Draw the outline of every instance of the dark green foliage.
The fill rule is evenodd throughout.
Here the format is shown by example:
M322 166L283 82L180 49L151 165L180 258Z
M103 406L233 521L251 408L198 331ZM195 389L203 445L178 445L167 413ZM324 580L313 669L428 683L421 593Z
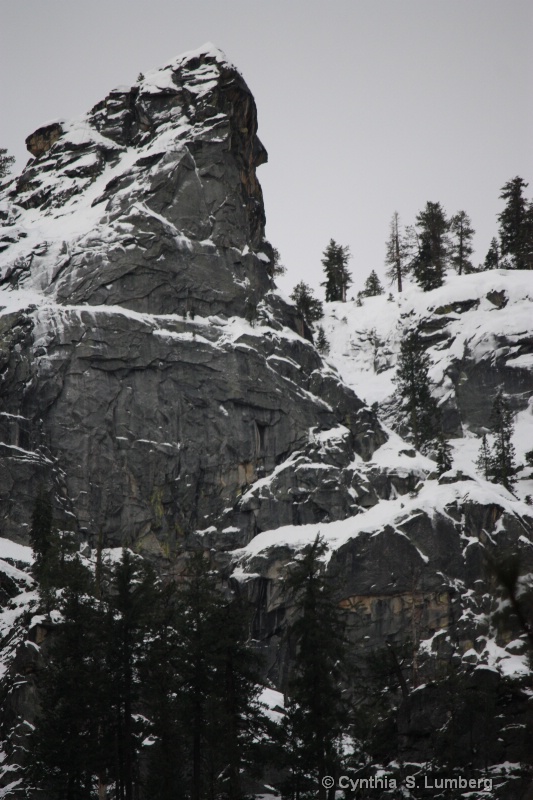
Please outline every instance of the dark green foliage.
M486 434L483 434L476 465L482 474L485 480L489 480L491 464L491 456Z
M439 476L451 469L452 465L452 449L445 436L444 432L441 430L437 437L437 446L436 450L437 460L437 471Z
M273 262L271 268L271 274L274 278L285 274L287 270L285 265L281 264L281 256L279 250L273 246L272 250L273 256Z
M323 317L323 309L322 302L315 298L313 291L305 282L300 281L295 287L290 296L296 306L298 312L310 325Z
M490 429L492 436L492 447L490 447L486 435L483 436L476 465L486 479L503 485L511 492L516 482L517 467L515 460L515 450L512 443L513 427L513 417L507 400L501 389L494 398L490 421Z
M52 633L45 667L40 676L40 691L41 711L29 744L32 755L26 775L28 782L45 792L47 798L61 800L79 800L95 797L93 776L106 770L112 739L113 723L109 709L113 694L113 689L106 663L106 616L103 609L78 593L67 590L59 604L64 620Z
M196 553L190 558L183 583L174 590L164 631L155 636L148 678L155 712L152 733L155 742L150 749L150 778L154 786L160 786L158 798L188 797L193 798L222 796L234 800L242 798L241 775L243 767L252 772L252 765L259 763L256 737L264 722L257 700L260 663L249 642L247 610L235 596L224 597L217 587L218 578L203 553ZM172 752L176 754L169 765L168 754Z
M506 397L500 389L494 400L490 420L490 429L493 436L493 444L488 472L489 478L492 482L501 484L511 492L516 481L516 476L517 469L515 461L515 450L512 443L513 427L513 416Z
M418 251L414 258L412 266L415 277L420 286L426 291L437 288L443 284L446 267L448 252L447 234L449 227L444 211L439 203L427 202L425 209L416 216L416 226L418 230Z
M401 233L398 213L394 212L390 227L390 233L386 248L386 255L385 262L388 267L386 274L391 283L396 282L398 291L401 292L403 287L402 282L409 269L408 250L409 250L406 237Z
M220 678L213 718L216 749L215 763L219 764L217 787L222 795L230 800L243 800L243 790L241 774L244 770L249 775L259 775L261 771L261 748L258 741L266 724L258 701L260 674L260 658L250 647L248 630L249 612L243 601L234 596L221 605L219 611L219 640L218 645L219 665L214 666Z
M249 642L247 610L235 595L223 595L217 585L218 577L202 554L192 556L182 585L162 587L151 567L125 549L120 562L105 576L105 565L100 564L100 576L92 588L99 594L98 599L72 584L52 597L63 618L52 630L40 682L41 712L30 740L32 757L25 776L27 784L44 792L52 800L95 800L99 791L119 800L133 800L147 779L152 800L173 800L210 797L243 800L242 773L258 772L262 758L258 741L266 722L257 701L260 662Z
M32 759L27 772L28 780L52 798L72 800L95 798L95 784L113 786L117 800L132 800L135 786L139 784L139 767L143 725L137 716L141 697L141 666L145 660L152 625L160 591L153 572L142 560L125 551L120 562L113 571L105 601L98 601L74 585L68 586L55 600L64 620L53 631L40 686L41 711L31 738Z
M430 390L429 369L431 360L418 333L414 331L406 334L402 340L396 375L396 384L402 403L401 407L404 414L416 448L422 450L434 440L439 427L439 414L436 402L432 396Z
M52 562L57 556L57 550L58 544L57 539L52 530L52 506L50 498L41 487L34 504L30 534L30 543L34 556L33 573L36 579L41 583L47 582L47 576L50 571Z
M533 450L531 450L525 453L525 459L527 464L531 467L533 467Z
M348 715L346 698L342 687L345 683L348 670L348 645L344 635L344 625L337 609L331 584L323 572L322 558L325 552L325 544L318 535L313 544L304 549L288 576L286 586L292 599L294 620L288 630L289 643L294 654L293 668L289 677L287 713L283 725L284 744L283 755L289 774L281 789L284 797L325 798L329 795L320 783L324 775L338 777L342 763L341 738L347 729Z
M461 210L451 218L449 226L452 237L450 248L450 260L459 275L473 272L474 268L470 258L473 252L472 242L472 238L475 232L471 224L471 220L465 211Z
M14 156L8 154L6 148L0 148L0 180L7 176L11 171L12 165L15 160Z
M317 330L317 334L315 346L320 353L326 355L329 353L330 346L322 326L318 326Z
M492 239L484 261L482 269L485 271L494 269L498 269L500 266L500 255L498 241L494 236Z
M348 262L351 257L349 247L340 245L331 239L323 254L321 261L327 279L321 285L325 287L325 296L326 302L339 301L346 302L347 288L352 282L351 276L347 268Z
M499 214L501 254L504 261L502 266L514 269L533 269L533 211L532 204L527 201L523 192L528 185L521 177L517 176L502 187L500 198L506 201L505 209Z
M120 800L131 800L135 786L139 780L139 753L140 747L139 734L142 727L135 717L141 695L140 668L146 656L147 635L151 626L153 608L157 605L158 595L154 571L140 558L134 558L128 550L124 550L121 561L114 570L107 640L111 643L108 647L108 668L113 677L114 691L111 707L115 733L114 750L115 754L114 773L119 789Z
M91 577L87 568L83 566L76 551L76 546L72 535L68 532L59 532L53 526L52 504L48 494L41 489L35 501L32 516L32 523L30 531L30 542L34 556L33 573L39 585L39 590L42 603L48 612L53 605L54 589L67 586L83 591L88 590L91 584Z
M362 295L366 297L377 296L383 294L384 290L378 277L375 271L373 269L368 278L366 279L364 289Z

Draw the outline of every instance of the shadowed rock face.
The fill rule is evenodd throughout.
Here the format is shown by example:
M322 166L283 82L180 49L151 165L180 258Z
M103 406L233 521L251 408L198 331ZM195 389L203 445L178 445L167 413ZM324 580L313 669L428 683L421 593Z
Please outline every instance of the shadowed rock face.
M181 552L193 546L205 547L256 608L254 633L264 644L270 678L285 688L292 654L278 633L293 611L284 580L295 554L320 531L331 546L327 568L359 663L385 647L411 647L411 686L429 684L402 701L396 733L400 747L386 756L429 762L440 745L430 737L446 717L447 698L430 687L447 672L479 666L468 689L483 692L487 662L522 633L515 621L495 634L491 619L499 588L487 567L487 556L518 550L525 570L533 573L530 514L506 493L455 470L436 480L433 463L384 431L374 409L365 405L314 348L310 331L274 290L272 248L264 237L265 214L256 168L267 160L258 137L255 102L241 75L210 45L142 78L134 87L117 88L80 120L51 123L27 138L34 158L0 197L0 535L27 543L33 501L42 485L53 495L56 522L92 544L101 531L107 546L131 545L167 570L178 569ZM442 408L447 431L484 427L490 410L490 395L501 382L514 394L516 408L524 408L532 388L529 333L488 347L482 332L474 342L474 355L458 345L462 317L490 312L490 329L512 306L500 289L487 296L488 312L477 297L440 306L421 316L418 325L428 343L452 354L443 377L454 385ZM528 747L517 736L482 752L485 759L518 761ZM517 690L516 713L530 725L524 698ZM500 702L507 691L497 680L489 693ZM24 688L9 713L25 712Z
M240 74L215 47L208 46L150 74L133 87L116 89L79 121L54 123L28 137L28 147L36 157L10 186L0 208L5 225L0 234L4 249L0 269L7 308L2 316L2 463L0 475L1 518L4 534L24 541L33 500L40 483L54 490L57 518L91 540L102 529L109 545L129 544L155 557L169 558L195 531L207 530L214 547L226 549L246 543L254 533L280 524L341 518L357 510L353 489L363 481L351 465L357 455L366 460L387 437L375 417L322 361L312 344L296 333L303 328L293 309L273 292L271 247L264 237L265 214L256 168L267 159L258 137L255 101ZM288 470L271 491L244 497L253 485L300 453L300 477L305 463L305 481ZM313 444L314 433L343 428L333 448ZM330 459L331 466L332 491L319 468Z
M11 220L25 220L16 209L38 209L49 224L40 226L45 239L19 251L12 261L7 253L2 280L16 286L35 284L64 303L116 304L151 313L242 314L246 303L256 305L272 285L266 266L272 253L264 240L265 217L261 189L254 170L268 158L258 138L255 101L241 76L216 49L206 48L196 56L182 59L150 75L132 89L117 89L80 120L50 124L26 139L30 152L35 156L11 189ZM73 237L61 230L60 215L69 211L76 231ZM260 259L252 253L267 247ZM46 277L41 273L44 265L50 270Z

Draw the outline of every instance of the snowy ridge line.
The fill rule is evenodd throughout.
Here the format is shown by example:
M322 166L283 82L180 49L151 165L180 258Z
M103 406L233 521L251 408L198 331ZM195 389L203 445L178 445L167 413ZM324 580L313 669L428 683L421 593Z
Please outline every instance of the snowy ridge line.
M323 537L329 551L325 558L326 564L331 557L332 552L362 533L380 534L386 526L396 527L421 514L427 514L430 519L438 514L448 517L446 507L455 504L460 505L470 502L483 506L497 505L509 514L533 518L531 507L514 498L505 488L480 480L440 485L435 481L427 481L416 497L402 496L392 500L383 500L363 513L342 520L304 525L291 525L257 534L246 547L232 551L233 562L245 570L247 561L276 547L285 546L295 551L312 543L319 534ZM268 479L262 479L263 486L267 483ZM403 536L407 535L402 531L398 531ZM290 464L283 464L284 469ZM527 541L533 547L533 542Z
M403 332L420 324L426 319L442 320L447 335L446 349L439 349L438 345L428 347L432 360L431 378L438 385L441 396L447 391L446 368L452 358L462 358L466 347L476 360L493 357L496 339L519 337L529 331L533 339L533 273L525 271L496 270L488 272L461 276L448 276L444 286L425 293L415 284L407 284L404 292L389 301L386 295L365 298L361 307L354 302L324 304L325 316L321 322L330 345L330 355L325 359L337 368L346 384L368 403L382 402L395 393L394 377L399 345ZM532 363L528 357L509 353L510 363L517 367L530 368ZM502 297L503 306L497 307L494 298Z

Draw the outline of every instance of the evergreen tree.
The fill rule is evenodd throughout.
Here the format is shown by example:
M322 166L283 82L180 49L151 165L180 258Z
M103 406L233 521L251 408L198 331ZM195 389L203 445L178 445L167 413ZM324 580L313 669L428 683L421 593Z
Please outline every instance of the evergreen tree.
M473 252L472 241L472 237L475 232L471 224L471 220L465 211L461 210L450 219L450 231L452 235L452 239L450 249L450 260L459 275L470 273L474 271L474 268L470 258Z
M375 271L373 269L368 278L366 279L364 289L362 295L366 297L377 296L383 294L384 290Z
M95 796L94 790L95 776L104 774L110 765L113 749L109 733L112 728L110 709L114 688L106 663L106 653L110 645L105 636L106 631L105 614L102 608L85 595L68 587L58 602L63 621L53 629L44 668L40 671L39 682L40 712L30 739L31 759L26 770L26 779L30 785L41 790L49 800L92 800Z
M281 257L280 253L278 249L272 246L273 260L271 270L272 277L278 277L283 275L287 272L286 266L281 263Z
M298 313L310 324L322 318L323 314L323 309L322 302L315 298L313 291L305 282L300 281L295 287L290 296L296 306Z
M325 287L325 296L326 302L339 301L346 302L347 288L352 282L351 276L347 268L348 262L351 257L349 247L340 245L331 239L323 254L321 261L326 275L326 281L320 284Z
M140 782L139 766L142 726L139 715L141 695L140 669L150 637L150 622L157 604L157 583L152 570L125 550L121 561L114 569L105 599L100 601L89 595L79 580L78 572L68 572L75 580L54 597L63 620L52 630L48 659L42 672L39 690L41 709L31 740L32 761L27 771L27 777L34 787L46 792L46 797L62 800L93 800L97 787L99 796L105 797L107 787L113 786L116 800L132 800Z
M415 257L412 265L416 280L425 291L437 288L443 284L447 261L448 247L447 234L449 226L444 211L439 203L427 202L425 209L417 215L416 224L418 231L418 252Z
M516 269L533 269L533 235L532 214L523 192L528 185L521 177L517 176L502 187L500 197L507 202L504 209L498 216L500 231L501 255L505 258L506 266Z
M175 714L178 724L174 737L179 733L178 744L187 768L181 787L186 796L198 800L205 797L224 797L228 800L243 800L242 773L260 769L260 759L257 751L264 720L257 698L260 681L260 662L249 641L247 610L238 598L224 596L217 586L219 578L202 552L190 556L185 582L178 588L174 622L176 640L172 662L176 671Z
M317 329L316 347L318 351L322 354L327 355L329 352L330 346L324 331L324 328L320 325Z
M11 171L11 167L15 160L14 156L8 154L6 148L0 148L0 180L7 176Z
M188 720L182 712L182 696L184 691L181 670L180 656L182 648L176 611L177 587L171 582L162 590L153 627L153 633L146 659L141 666L140 676L144 691L144 698L149 710L150 722L147 767L147 784L154 800L179 800L190 797L190 781L187 742Z
M483 270L486 271L494 269L498 269L500 266L500 255L498 241L494 236L492 239L483 264Z
M492 482L500 483L511 492L516 481L515 477L517 470L515 459L515 450L512 443L513 429L513 416L507 399L500 389L495 397L492 408L490 420L490 429L494 439L489 468L489 477Z
M30 534L30 542L34 556L33 571L34 577L42 584L49 583L48 578L51 568L52 562L55 557L58 543L52 529L52 505L49 497L41 487L34 504Z
M489 480L491 465L491 456L486 434L483 434L482 440L476 462L476 465L483 475L485 480Z
M385 263L388 267L386 274L391 284L396 281L398 292L402 292L403 287L402 282L409 269L408 256L408 245L406 237L402 235L400 229L399 216L398 212L394 212L390 225L390 234L386 246L386 254Z
M109 652L108 663L110 673L113 677L114 691L111 707L113 714L115 739L114 743L115 761L114 768L117 800L133 800L135 786L139 784L139 760L140 750L139 733L142 729L138 716L139 704L141 697L141 680L142 662L146 658L147 634L151 626L153 611L157 604L157 584L154 571L139 557L135 558L129 550L124 549L121 560L116 567L112 577L109 620L107 636L112 646Z
M450 470L452 466L452 449L442 429L437 436L437 471L439 476Z
M257 777L261 772L260 738L266 722L258 700L260 680L260 657L250 646L248 629L249 613L243 601L234 596L220 606L219 613L219 637L217 657L214 661L216 670L221 680L213 710L213 729L216 745L214 762L218 763L219 787L227 800L244 800L242 773L253 774Z
M322 778L327 775L332 776L336 781L340 773L342 762L341 738L348 725L347 705L342 687L348 672L348 647L344 634L344 627L338 613L331 584L323 572L322 558L326 549L323 541L318 535L314 542L303 550L287 579L286 586L293 600L294 621L289 627L288 634L294 653L293 669L289 677L287 713L283 724L284 744L283 751L290 774L282 789L283 797L325 798L334 796L334 789L329 791L322 786Z
M407 417L407 423L410 429L415 447L420 450L424 448L434 439L438 429L439 415L437 406L430 390L429 369L431 361L429 356L418 333L414 331L405 335L401 343L396 375L396 385L402 401L402 407Z

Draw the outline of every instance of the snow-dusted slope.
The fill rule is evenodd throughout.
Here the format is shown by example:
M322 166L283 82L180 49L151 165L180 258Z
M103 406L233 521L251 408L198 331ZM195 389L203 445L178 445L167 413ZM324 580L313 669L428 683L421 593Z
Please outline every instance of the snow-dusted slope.
M487 427L493 395L501 386L510 397L516 414L515 442L519 461L533 446L530 399L533 392L533 273L496 272L448 278L444 287L427 294L410 285L402 296L327 305L323 323L331 351L325 360L314 348L307 328L273 287L273 250L264 237L264 210L256 169L267 157L258 137L255 102L240 73L210 44L142 77L134 87L119 87L80 120L49 122L26 140L33 158L19 177L4 183L0 195L0 534L27 544L33 500L42 484L53 499L55 521L92 545L100 531L109 545L134 547L168 571L187 549L203 547L229 579L237 579L256 607L256 633L268 649L270 676L282 685L290 654L278 648L278 633L291 610L283 579L298 552L320 534L328 547L325 564L346 617L355 652L363 657L386 646L410 647L418 668L416 680L430 681L450 666L467 670L483 665L498 675L523 675L527 667L523 632L515 621L496 631L492 614L499 606L498 587L487 565L513 551L521 556L524 587L533 573L532 514L525 500L533 491L529 468L522 470L515 497L478 476L475 465L480 433ZM434 461L397 433L394 373L402 335L414 327L420 331L432 360L431 376L453 451L453 468L438 479ZM21 604L6 604L6 627L31 600L31 579L8 559L0 570L15 583ZM512 733L501 760L520 750L519 733Z
M444 286L427 294L410 284L402 295L365 298L360 306L355 302L325 304L323 325L330 348L327 360L360 397L376 405L389 437L359 469L373 487L381 486L364 508L360 498L355 517L317 524L284 527L262 533L234 555L236 575L248 585L261 575L277 583L295 554L320 535L326 543L328 570L341 577L343 602L354 596L353 606L367 607L379 598L385 620L374 617L381 634L401 638L402 624L406 632L417 608L420 641L427 641L421 651L434 657L443 641L469 663L499 664L504 673L515 668L520 675L526 668L526 651L518 659L505 650L490 623L494 589L485 584L484 551L499 559L511 552L520 552L524 574L533 571L533 513L524 501L533 495L533 475L524 462L524 454L533 448L533 273L502 271L448 278ZM452 469L438 480L434 461L418 453L395 432L396 388L394 378L401 339L408 331L419 330L431 357L432 390L442 409L453 458ZM521 469L514 496L501 486L486 482L476 467L481 433L488 428L492 400L499 387L506 392L515 411L514 444ZM377 632L363 615L359 621L360 644ZM386 611L387 603L405 605L398 618ZM271 612L282 602L282 592L272 591ZM450 608L455 619L468 620L468 624L450 626ZM395 478L384 487L383 474ZM402 476L414 482L401 486ZM251 487L249 495L265 490ZM440 591L450 599L437 600Z

